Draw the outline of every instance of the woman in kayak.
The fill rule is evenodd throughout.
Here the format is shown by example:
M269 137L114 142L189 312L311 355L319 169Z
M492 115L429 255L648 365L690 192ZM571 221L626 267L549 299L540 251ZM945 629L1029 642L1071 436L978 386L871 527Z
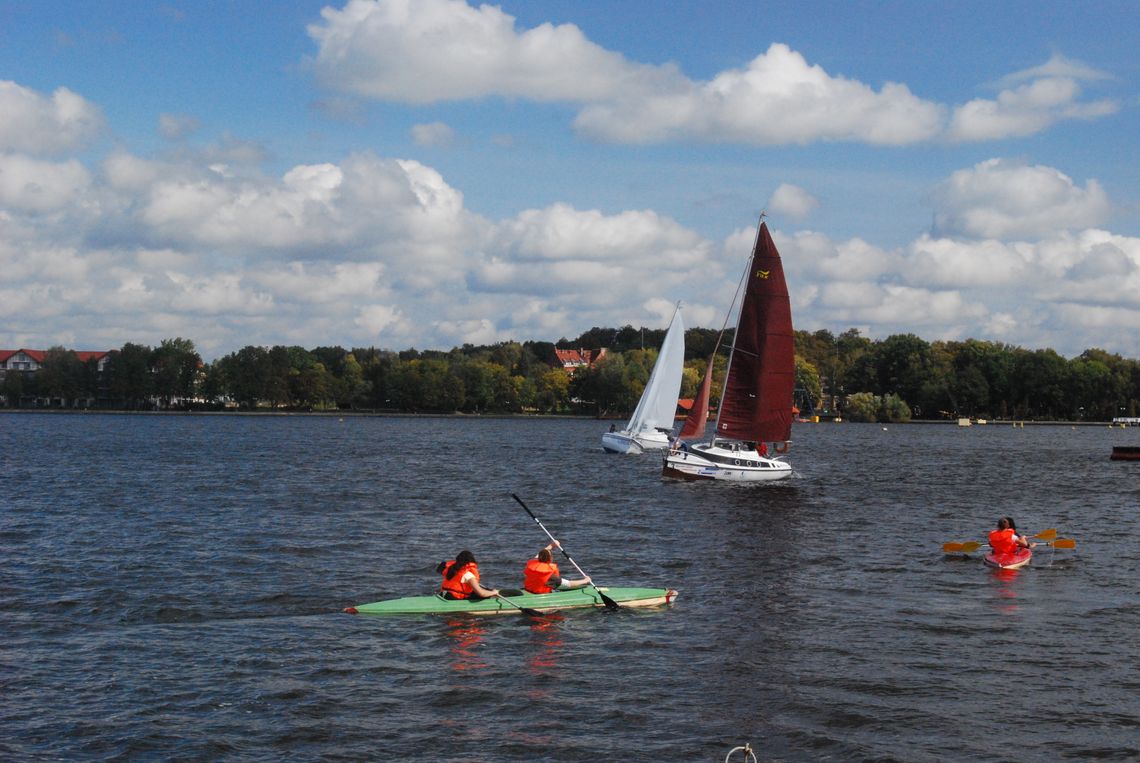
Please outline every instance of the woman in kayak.
M1033 548L1036 544L1032 543L1026 538L1017 534L1015 524L1011 517L1006 516L999 519L996 530L990 532L988 538L990 546L994 549L994 554L1013 554L1020 548Z
M449 599L470 599L475 600L494 597L499 595L499 590L485 588L480 584L478 567L474 555L468 550L462 550L454 560L441 562L437 567L437 571L443 575L440 592L443 597Z
M537 594L549 593L556 589L562 590L578 588L587 585L591 582L589 577L573 580L561 579L557 565L552 560L551 549L555 547L561 548L559 543L555 540L540 550L536 556L528 561L524 569L524 590L530 593Z

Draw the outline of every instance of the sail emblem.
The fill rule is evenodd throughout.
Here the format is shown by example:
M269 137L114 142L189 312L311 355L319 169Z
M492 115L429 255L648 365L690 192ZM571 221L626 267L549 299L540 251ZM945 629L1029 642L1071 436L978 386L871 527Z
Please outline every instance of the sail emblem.
M769 279L770 271L766 270L758 270L756 274L758 278L765 280Z

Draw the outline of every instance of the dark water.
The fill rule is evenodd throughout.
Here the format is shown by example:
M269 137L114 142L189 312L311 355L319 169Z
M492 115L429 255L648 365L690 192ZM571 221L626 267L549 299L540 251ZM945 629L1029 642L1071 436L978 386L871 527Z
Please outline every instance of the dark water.
M12 414L0 416L0 675L0 757L6 760L541 760L722 761L731 748L749 742L763 760L1120 760L1140 758L1140 574L1140 463L1109 462L1112 444L1140 443L1140 430L1070 427L803 425L795 429L795 480L771 487L662 483L658 458L605 455L597 421L299 417L180 417ZM436 561L469 546L491 585L519 586L522 562L547 541L541 530L509 496L521 495L580 565L603 585L672 585L682 594L671 610L574 612L546 619L375 618L341 613L350 604L432 591ZM999 514L1012 514L1023 531L1055 527L1078 542L1076 552L1040 550L1029 569L1004 575L941 553L942 542L981 539Z

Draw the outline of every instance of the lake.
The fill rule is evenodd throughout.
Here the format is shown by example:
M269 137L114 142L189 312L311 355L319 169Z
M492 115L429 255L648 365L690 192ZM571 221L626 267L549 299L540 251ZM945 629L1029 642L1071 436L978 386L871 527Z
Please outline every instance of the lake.
M749 743L762 761L1126 760L1140 758L1140 521L1140 463L1109 461L1112 445L1140 444L1140 430L1102 427L797 424L788 458L795 478L773 485L685 484L660 480L660 456L609 456L599 446L608 422L574 419L0 413L0 536L2 540L0 752L6 760L219 760L722 761L731 748ZM469 547L490 586L520 587L522 564L549 540L510 495L518 494L599 585L674 587L681 596L669 609L576 611L542 618L369 617L342 613L345 606L435 591L437 562ZM1039 547L1030 567L1014 572L989 571L978 558L943 555L946 541L981 540L1005 513L1030 533L1052 527L1078 543L1074 551Z

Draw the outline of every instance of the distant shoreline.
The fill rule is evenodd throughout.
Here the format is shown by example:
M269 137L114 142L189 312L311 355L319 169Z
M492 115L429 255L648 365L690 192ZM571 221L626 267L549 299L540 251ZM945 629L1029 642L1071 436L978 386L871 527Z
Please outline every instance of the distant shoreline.
M574 414L489 413L485 414L455 413L415 413L384 411L273 411L269 410L181 411L147 411L45 408L41 409L20 409L0 408L0 414L103 415L155 416L263 417L410 418L488 419L549 419L613 421L618 419L588 415ZM988 419L985 424L973 423L970 427L1050 426L1128 428L1108 421L1041 421L1004 419L1000 420ZM881 426L936 425L958 426L958 419L913 419L908 422L855 422L845 421L797 422L797 426L812 425L824 426L862 423Z

